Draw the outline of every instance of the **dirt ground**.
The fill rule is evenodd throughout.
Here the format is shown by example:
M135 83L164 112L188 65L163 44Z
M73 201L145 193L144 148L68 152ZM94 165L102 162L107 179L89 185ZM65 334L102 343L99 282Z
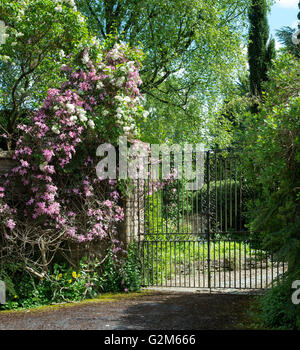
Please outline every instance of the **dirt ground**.
M0 330L219 330L246 329L246 325L249 320L249 306L255 296L239 294L213 294L192 292L152 291L148 294L132 295L128 294L126 298L118 297L113 300L102 301L101 299L84 303L31 310L8 312L0 311Z

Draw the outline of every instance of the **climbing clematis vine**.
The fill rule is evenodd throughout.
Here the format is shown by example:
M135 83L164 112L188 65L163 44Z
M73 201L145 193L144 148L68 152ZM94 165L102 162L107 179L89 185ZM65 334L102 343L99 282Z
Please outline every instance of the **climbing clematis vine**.
M119 202L120 196L117 181L103 181L96 176L96 150L98 145L104 142L115 143L120 135L126 135L130 138L139 137L139 124L147 114L143 108L143 100L139 88L142 82L139 73L141 52L120 42L111 47L85 48L77 58L77 70L63 64L61 71L66 78L60 88L49 89L47 96L40 108L33 113L29 122L18 126L20 135L14 155L17 164L10 174L5 175L4 185L0 189L0 225L6 242L13 245L21 239L20 233L30 226L32 234L27 241L32 245L41 246L41 236L50 251L53 245L58 246L65 241L84 244L100 241L108 243L115 248L119 244L118 225L124 218L123 209ZM17 195L13 188L19 182L24 189L22 201L16 208L11 204L16 202Z

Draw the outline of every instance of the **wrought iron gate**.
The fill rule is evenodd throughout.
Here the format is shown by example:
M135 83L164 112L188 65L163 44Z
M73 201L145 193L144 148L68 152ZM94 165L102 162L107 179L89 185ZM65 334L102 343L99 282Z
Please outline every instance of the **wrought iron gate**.
M178 179L166 184L162 189L155 189L155 184L149 180L143 183L142 191L138 179L137 184L138 189L133 196L136 210L135 220L131 220L138 244L138 250L142 271L143 285L148 286L204 288L263 289L273 284L284 272L287 268L287 264L283 262L275 255L263 249L262 243L259 234L249 234L245 214L247 201L253 199L254 194L243 178L242 163L237 153L218 151L204 151L203 185L199 189L191 191L186 190L186 180Z

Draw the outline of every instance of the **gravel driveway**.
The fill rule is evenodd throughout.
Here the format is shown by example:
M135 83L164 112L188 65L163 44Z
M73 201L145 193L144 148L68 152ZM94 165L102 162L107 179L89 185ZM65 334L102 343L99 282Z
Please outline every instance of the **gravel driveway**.
M51 308L10 312L0 312L0 330L7 330L206 330L229 329L243 329L242 323L247 322L249 306L253 296L240 294L213 294L192 292L152 291L151 294L142 294L131 297L130 294L112 301L101 301L101 299L84 303L58 306Z

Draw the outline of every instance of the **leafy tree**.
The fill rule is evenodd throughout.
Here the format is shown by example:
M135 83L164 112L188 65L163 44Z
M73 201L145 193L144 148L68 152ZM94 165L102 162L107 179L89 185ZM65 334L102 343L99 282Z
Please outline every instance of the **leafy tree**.
M274 66L270 71L268 82L263 85L264 94L262 103L257 114L248 114L243 124L244 130L244 137L239 139L244 140L242 158L246 181L256 192L255 200L249 202L248 215L250 219L250 229L253 234L260 236L266 249L272 252L275 260L288 262L288 269L281 281L268 291L262 302L262 318L265 325L271 327L300 328L300 305L293 305L291 300L292 290L292 282L299 278L300 264L300 143L299 137L300 133L300 60L289 53L283 52L275 62Z
M251 7L249 13L250 28L249 35L248 53L249 59L250 81L251 94L255 96L260 96L262 92L262 83L267 80L267 73L270 67L272 59L275 57L275 44L274 39L269 40L269 28L267 18L267 5L266 0L252 0Z
M206 130L212 116L223 97L231 88L237 69L243 66L241 51L242 42L246 40L247 12L249 5L249 0L238 1L234 0L219 1L187 0L181 1L151 0L117 0L103 1L77 0L77 6L87 17L90 28L102 41L108 36L117 34L119 39L129 42L130 46L141 46L146 55L141 72L143 83L142 90L146 95L146 103L151 112L145 125L144 135L154 140L184 142L201 138L202 130ZM211 117L207 118L208 110Z
M12 138L16 130L16 126L20 120L25 118L26 110L36 109L46 95L47 89L59 86L62 80L60 72L60 67L78 53L89 39L88 30L84 19L77 10L74 2L70 1L59 3L49 0L21 0L15 1L3 0L0 4L0 18L6 25L6 39L4 44L0 45L0 102L1 108L0 127L8 139L8 147L12 146Z
M300 266L300 234L300 203L299 198L300 180L300 100L299 96L300 82L299 78L300 62L289 54L283 54L277 61L274 68L270 72L270 79L264 86L265 93L264 102L259 113L248 117L245 123L245 139L243 159L249 183L256 187L258 195L257 200L252 203L252 209L250 215L252 219L251 228L254 232L260 232L264 238L266 246L271 250L288 260L290 273L295 272Z

